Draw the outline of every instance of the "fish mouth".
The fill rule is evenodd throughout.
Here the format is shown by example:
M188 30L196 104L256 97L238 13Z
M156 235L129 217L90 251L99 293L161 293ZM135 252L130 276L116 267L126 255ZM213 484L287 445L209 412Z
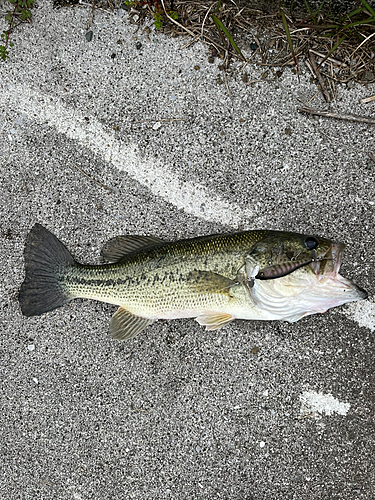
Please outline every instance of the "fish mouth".
M341 243L333 243L331 247L331 255L333 267L333 271L332 271L334 276L337 277L339 270L341 266L345 245Z
M339 274L339 271L342 263L343 253L345 246L344 244L334 242L328 250L323 255L319 255L317 259L313 259L312 266L319 280L323 278L328 278L344 287L349 293L349 291L357 298L354 300L360 300L367 299L368 293L364 290Z
M311 266L314 272L319 278L326 277L333 278L333 279L337 278L342 261L343 253L345 246L344 244L334 242L326 251L318 255L313 253L312 258Z

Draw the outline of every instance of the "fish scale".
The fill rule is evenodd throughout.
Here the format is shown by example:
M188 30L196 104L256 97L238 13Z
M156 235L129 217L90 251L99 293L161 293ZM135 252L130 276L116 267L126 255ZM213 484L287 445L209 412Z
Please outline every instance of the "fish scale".
M176 308L175 316L187 310L192 317L198 311L227 306L232 302L238 302L238 293L235 300L227 288L226 293L213 293L211 282L206 283L206 292L202 286L195 294L197 276L189 277L189 273L197 270L211 272L235 281L237 272L244 263L246 255L254 244L264 236L264 230L230 235L217 235L163 244L154 248L124 256L117 265L87 266L78 265L68 268L63 278L67 291L72 297L89 298L122 306L130 312L148 317L168 317ZM241 296L247 306L248 298L244 292Z

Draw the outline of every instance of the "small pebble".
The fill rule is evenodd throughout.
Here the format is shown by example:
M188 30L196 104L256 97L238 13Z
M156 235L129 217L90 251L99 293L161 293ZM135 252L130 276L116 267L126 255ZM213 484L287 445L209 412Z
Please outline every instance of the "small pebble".
M264 448L266 443L263 441L262 440L259 444L260 448Z
M199 70L200 68L200 66L199 65L195 65L194 68L195 70Z
M136 49L139 50L140 50L142 46L141 42L137 42L136 45Z
M250 44L250 49L253 51L255 51L258 47L257 43L254 42Z
M86 36L86 39L89 43L92 40L93 36L93 32L91 30L87 32L85 36Z
M111 57L113 60L116 56L116 55L114 52L112 55L111 53Z
M33 344L29 344L31 345L27 345L29 346L27 347L30 352L34 351L35 349L35 345Z
M32 379L35 384L38 384L38 379L36 378L34 378Z
M163 125L159 122L157 122L153 125L152 129L153 127L153 130L157 130Z
M210 64L214 63L214 57L213 56L209 56L208 59L208 61Z

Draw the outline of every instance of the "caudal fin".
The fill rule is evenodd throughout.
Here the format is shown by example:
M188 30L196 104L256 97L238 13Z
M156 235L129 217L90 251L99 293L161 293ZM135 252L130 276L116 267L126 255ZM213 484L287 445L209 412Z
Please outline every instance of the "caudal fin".
M50 232L40 224L35 224L27 237L24 254L25 264L25 279L19 291L19 301L22 312L25 316L31 316L40 315L61 306L67 302L72 298L66 290L62 281L62 277L66 268L74 263L74 259L64 245Z

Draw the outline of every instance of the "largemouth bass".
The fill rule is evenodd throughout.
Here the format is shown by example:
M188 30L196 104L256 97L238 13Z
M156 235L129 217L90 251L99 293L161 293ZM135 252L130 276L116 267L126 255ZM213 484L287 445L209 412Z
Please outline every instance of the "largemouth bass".
M101 265L84 265L76 262L64 245L42 225L36 223L27 237L24 254L26 276L19 293L20 307L25 316L39 315L61 306L75 298L89 298L120 306L110 322L110 334L117 339L129 339L158 319L194 318L209 330L217 329L235 319L260 320L283 320L294 322L307 315L324 312L333 307L366 298L367 293L339 274L344 245L319 237L287 232L257 230L225 235L213 235L171 242L148 236L119 236L109 241L102 250L102 255L110 263Z

